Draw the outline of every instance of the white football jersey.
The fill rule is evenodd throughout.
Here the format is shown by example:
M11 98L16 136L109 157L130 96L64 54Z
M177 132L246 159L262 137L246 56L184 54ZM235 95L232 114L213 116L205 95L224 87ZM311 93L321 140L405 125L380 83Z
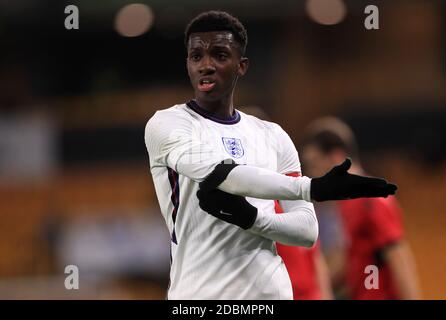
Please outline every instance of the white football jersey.
M237 163L265 168L281 173L300 172L300 164L296 148L287 134L279 125L236 111L232 118L223 120L211 116L193 101L157 111L147 123L145 131L145 139L150 161L150 168L161 210L171 236L171 262L170 281L167 298L172 299L293 299L291 283L285 265L276 250L275 242L213 217L200 208L196 194L201 181L212 172L215 166L225 160L233 159ZM275 214L274 201L251 198L246 198L249 202L261 210Z

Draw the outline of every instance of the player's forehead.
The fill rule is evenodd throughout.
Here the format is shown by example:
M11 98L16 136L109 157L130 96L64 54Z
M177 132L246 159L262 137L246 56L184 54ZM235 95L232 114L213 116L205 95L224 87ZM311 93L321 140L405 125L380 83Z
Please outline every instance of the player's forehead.
M222 47L233 48L237 48L238 44L233 35L231 31L210 31L208 32L200 32L192 33L189 38L189 49L204 49L208 50L209 48L217 46Z

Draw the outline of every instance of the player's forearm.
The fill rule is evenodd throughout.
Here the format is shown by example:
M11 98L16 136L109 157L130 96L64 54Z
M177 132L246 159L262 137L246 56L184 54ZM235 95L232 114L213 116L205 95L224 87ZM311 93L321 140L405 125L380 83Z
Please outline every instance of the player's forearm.
M310 193L311 179L307 177L291 177L283 175L267 169L244 165L240 165L231 170L227 177L217 188L221 190L232 194L270 200L302 200L311 201Z
M396 185L389 183L383 179L356 175L348 173L351 163L350 159L346 159L342 164L334 167L327 173L323 176L311 179L307 177L299 177L295 178L282 175L271 170L244 165L240 166L234 163L225 164L221 163L216 166L212 173L207 176L204 181L200 182L200 188L208 191L217 188L222 191L240 196L245 196L263 199L289 200L322 201L352 199L366 197L386 197L395 193L397 189Z
M400 242L391 247L386 250L385 255L389 265L392 274L395 280L395 283L400 299L405 300L413 300L420 299L420 294L415 267L415 263L409 247L405 241L401 240Z
M306 203L298 208L294 208L293 211L287 212L280 214L275 214L259 211L255 223L249 230L250 232L281 243L287 245L310 247L314 245L318 236L318 224L314 209L312 204Z
M333 290L331 285L328 267L324 257L320 251L316 253L315 260L316 274L320 292L321 292L321 300L333 300Z

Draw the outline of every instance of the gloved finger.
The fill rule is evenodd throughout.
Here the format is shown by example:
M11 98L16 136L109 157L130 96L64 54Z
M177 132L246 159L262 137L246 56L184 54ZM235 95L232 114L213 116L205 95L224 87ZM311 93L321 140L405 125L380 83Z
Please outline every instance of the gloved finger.
M393 195L396 193L397 187L395 184L389 183L386 180L377 178L369 178L368 180L364 180L361 187L357 189L362 189L364 193L365 189L369 189L369 192L373 195L374 193L378 197L383 197L383 196L387 197L387 195Z
M205 195L204 199L206 199L206 201L211 202L215 204L217 204L221 206L225 201L228 201L227 195L225 192L218 190L214 190Z
M388 189L390 194L395 194L398 188L398 186L394 184L390 183L387 186Z
M216 207L207 202L200 201L199 204L200 208L204 211L213 215L216 215L214 214L219 213L219 209Z
M201 189L199 189L196 194L198 199L200 200L209 197L209 192L204 191Z
M394 195L396 190L395 188L396 186L391 184L387 184L384 186L379 186L369 187L371 186L356 189L356 190L352 195L353 198L364 197L386 197L390 195Z
M339 174L341 173L345 173L350 169L351 165L351 160L350 158L346 158L346 159L343 163L339 165L334 167L333 170L335 172Z
M383 179L379 178L372 177L368 177L356 175L350 175L350 179L355 182L353 182L353 186L358 187L366 188L368 187L372 188L373 187L384 187L388 185L387 181Z
M198 199L211 198L217 196L218 196L218 192L216 192L220 190L215 189L210 191L206 191L202 189L199 189L196 194L198 198Z

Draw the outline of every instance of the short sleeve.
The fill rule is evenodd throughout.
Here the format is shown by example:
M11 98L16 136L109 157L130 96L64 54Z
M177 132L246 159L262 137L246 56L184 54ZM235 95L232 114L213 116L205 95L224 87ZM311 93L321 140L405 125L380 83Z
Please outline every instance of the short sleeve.
M301 166L298 154L294 144L288 134L277 124L276 131L276 139L278 147L278 172L284 174L297 173L301 174Z
M149 156L151 168L160 166L164 167L168 167L183 175L197 181L202 181L214 169L217 164L230 159L227 155L221 153L210 145L202 141L199 134L199 129L189 116L180 111L167 109L158 112L149 120L145 128L145 142Z
M381 248L400 240L403 236L403 228L401 218L401 211L394 197L390 197L386 199L382 198L377 198L369 202L370 207L369 220L372 231L374 244L377 248Z

